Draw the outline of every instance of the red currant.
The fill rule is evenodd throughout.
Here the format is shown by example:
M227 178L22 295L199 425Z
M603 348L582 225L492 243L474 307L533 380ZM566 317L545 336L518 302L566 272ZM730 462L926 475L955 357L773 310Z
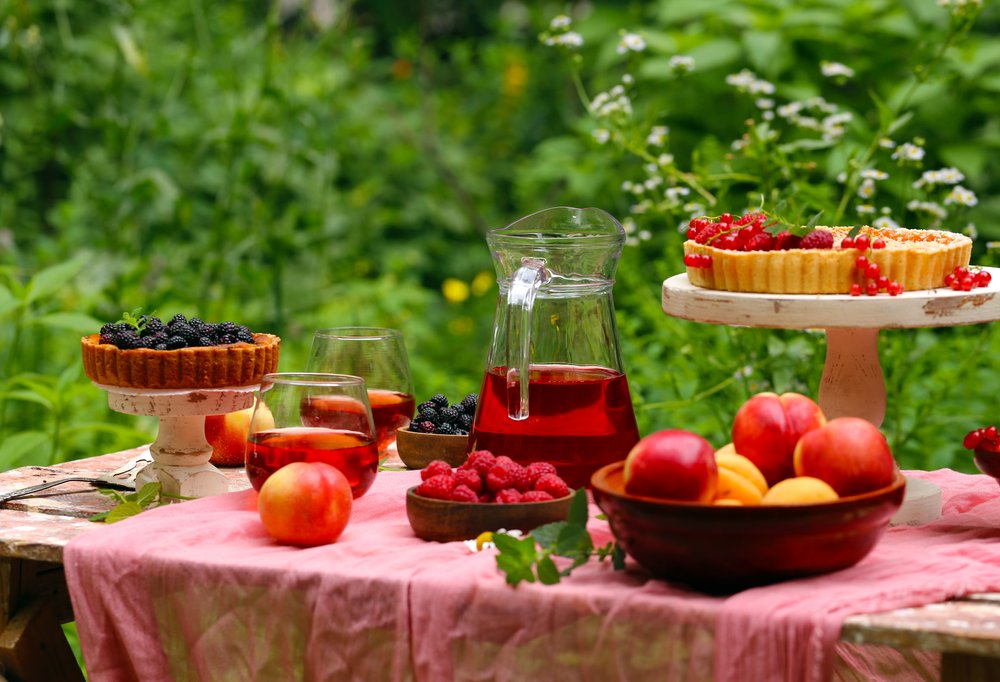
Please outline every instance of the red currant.
M871 243L871 249L881 249L885 248L886 244L881 238L875 238Z
M856 258L855 264L857 269L863 271L867 268L868 264L868 259L864 256L860 256Z
M989 285L992 278L990 273L984 270L980 270L975 276L976 285L979 287L985 287Z
M951 283L950 288L955 291L962 291L962 280L956 277Z
M956 277L954 273L950 273L944 277L944 285L948 287L952 286L952 283L955 281Z
M888 283L887 290L890 296L897 296L902 293L903 287L897 282L892 281Z
M720 223L729 224L733 223L733 216L729 213L724 213L720 216L719 221Z
M866 284L866 294L869 296L876 296L878 293L878 288L876 282L871 281Z
M854 248L855 244L854 239L850 237L845 237L841 243L841 248L846 249L850 249Z
M983 430L983 438L993 444L997 444L998 440L998 430L996 426L992 425L987 427Z
M856 248L863 251L868 249L870 244L869 237L865 235L860 235L855 238L854 243Z
M708 268L712 266L712 257L706 254L702 254L700 258L701 258L701 268Z
M861 286L857 283L852 283L850 290L850 296L861 296Z
M967 275L961 279L960 286L962 291L970 291L974 288L975 284L975 279L971 276Z
M865 272L865 276L870 279L874 280L879 278L880 274L880 269L877 263L868 263Z
M967 433L963 440L963 447L967 449L974 449L980 445L984 437L984 429L976 429Z
M890 283L889 277L882 275L877 278L876 282L880 290L886 290Z
M954 271L956 278L961 279L965 277L970 274L968 269L959 265Z

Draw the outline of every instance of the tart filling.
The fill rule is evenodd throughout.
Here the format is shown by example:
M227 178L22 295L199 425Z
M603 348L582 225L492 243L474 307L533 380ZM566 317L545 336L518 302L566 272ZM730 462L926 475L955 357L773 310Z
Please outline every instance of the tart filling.
M123 350L111 344L100 342L100 334L92 334L81 338L85 374L95 383L120 387L161 389L221 388L259 384L265 373L276 372L279 354L280 338L274 335L254 333L254 344L242 342L224 345L182 348L174 350L131 349Z
M971 255L972 240L967 236L947 231L894 228L877 229L866 226L860 231L873 239L877 237L885 241L885 248L863 252L853 248L840 248L841 243L852 227L821 227L835 235L832 249L792 249L776 251L737 251L720 249L689 240L684 243L684 253L705 255L711 258L711 266L701 268L687 267L689 281L698 286L722 290L761 293L791 293L848 294L852 285L860 281L855 262L859 255L866 255L869 261L878 264L881 273L909 290L931 289L944 286L944 277L958 266L968 266Z

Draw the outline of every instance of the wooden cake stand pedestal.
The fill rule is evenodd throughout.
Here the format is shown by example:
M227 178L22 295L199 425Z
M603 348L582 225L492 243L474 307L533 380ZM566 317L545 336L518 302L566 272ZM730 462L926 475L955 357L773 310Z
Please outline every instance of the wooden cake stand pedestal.
M944 288L907 292L895 297L886 295L853 297L849 295L763 294L721 291L698 287L690 283L686 274L675 275L664 281L662 289L662 306L665 313L677 318L714 324L783 329L823 329L827 338L827 353L819 391L819 404L827 417L856 416L881 426L886 411L886 388L878 353L878 334L881 329L940 327L992 322L1000 318L1000 268L982 268L992 275L990 286L966 292ZM908 477L905 501L892 523L923 523L939 517L941 506L940 489L924 481Z
M198 498L229 492L225 476L209 460L213 451L205 436L205 416L215 414L222 414L248 408L253 405L258 385L212 389L144 389L109 386L97 384L99 388L108 392L109 408L127 414L158 417L158 433L150 449L153 460L136 474L136 489L149 482L159 482L164 493L175 496Z

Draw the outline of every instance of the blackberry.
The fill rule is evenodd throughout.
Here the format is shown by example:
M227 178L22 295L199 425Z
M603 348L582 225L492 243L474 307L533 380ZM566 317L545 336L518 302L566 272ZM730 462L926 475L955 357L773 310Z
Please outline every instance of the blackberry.
M478 402L478 393L470 393L464 397L460 403L461 408L469 415L474 415Z
M461 414L458 419L457 425L463 429L471 429L474 417L470 414Z
M178 323L173 325L172 325L168 331L171 337L179 337L185 340L185 345L196 345L200 336L188 323Z
M232 344L237 342L237 337L233 335L229 334L224 334L217 337L217 345Z
M131 329L131 326L125 323L109 323L101 326L100 332L103 338L107 334L124 331Z
M448 423L455 424L460 416L460 411L453 407L445 407L440 410L439 414L443 422Z
M446 407L450 404L447 398L444 394L439 393L434 395L430 398L430 402L432 402L439 407Z
M428 421L423 421L415 424L415 428L411 423L411 430L415 430L419 432L426 433L433 433L435 430L435 426L432 422Z
M417 412L424 412L424 410L429 408L436 410L437 406L435 402L430 401L426 401L421 403L417 406Z
M186 324L188 319L182 314L178 313L169 321L168 326L172 327L178 324Z
M455 434L455 429L452 424L446 422L441 424L440 424L435 427L434 433L439 434Z
M173 350L187 347L187 343L186 339L178 335L170 336L166 344L167 350Z
M454 433L454 435L469 435L469 431L465 429L456 429Z
M158 344L152 349L159 351L163 351L168 350L167 344L165 343L160 343L162 344Z
M200 336L196 344L191 345L204 346L215 346L215 341L211 337L207 336Z
M169 338L165 331L159 331L155 333L148 335L143 334L140 340L143 348L154 348L161 344L166 344Z
M145 319L145 325L143 326L142 335L144 337L151 337L159 333L166 333L166 326L158 317L149 317Z
M241 326L237 335L237 341L253 344L254 342L254 338L252 332L246 327Z
M415 419L419 422L427 421L436 424L440 422L440 416L437 410L432 407L426 407L421 410Z
M188 320L188 324L196 328L201 326L205 324L205 322L199 318L193 317Z
M230 321L226 321L218 324L217 327L216 332L219 337L228 336L235 338L238 334L240 326L235 323Z
M114 344L119 348L124 350L140 348L140 339L138 333L133 329L130 330L119 332L117 336L117 342Z

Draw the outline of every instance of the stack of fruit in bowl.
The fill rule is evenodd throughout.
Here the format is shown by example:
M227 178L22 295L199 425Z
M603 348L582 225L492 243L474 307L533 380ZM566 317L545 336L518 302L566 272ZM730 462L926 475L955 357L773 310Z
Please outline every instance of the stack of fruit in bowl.
M636 561L652 573L718 592L845 568L859 561L872 549L902 502L905 480L898 471L885 438L875 426L862 419L844 417L827 421L817 404L804 395L765 393L753 397L735 414L732 431L733 442L717 451L699 435L679 430L658 431L640 441L624 461L607 466L595 473L591 483L596 502L606 513L617 540Z
M424 469L432 460L442 460L453 466L458 466L465 460L469 433L478 404L478 394L472 392L455 404L450 404L446 395L438 393L417 406L417 413L407 428L397 430L397 447L400 458L409 469Z
M963 440L964 447L974 451L974 461L981 472L994 478L1000 483L1000 432L994 424L986 427L976 429L968 433Z
M524 467L505 456L496 457L486 449L472 452L462 465L454 470L446 461L432 461L421 472L422 483L407 491L407 515L416 535L426 540L449 541L474 538L486 531L493 531L503 528L527 531L547 523L565 520L569 510L572 491L557 474L554 466L547 462L534 462Z

